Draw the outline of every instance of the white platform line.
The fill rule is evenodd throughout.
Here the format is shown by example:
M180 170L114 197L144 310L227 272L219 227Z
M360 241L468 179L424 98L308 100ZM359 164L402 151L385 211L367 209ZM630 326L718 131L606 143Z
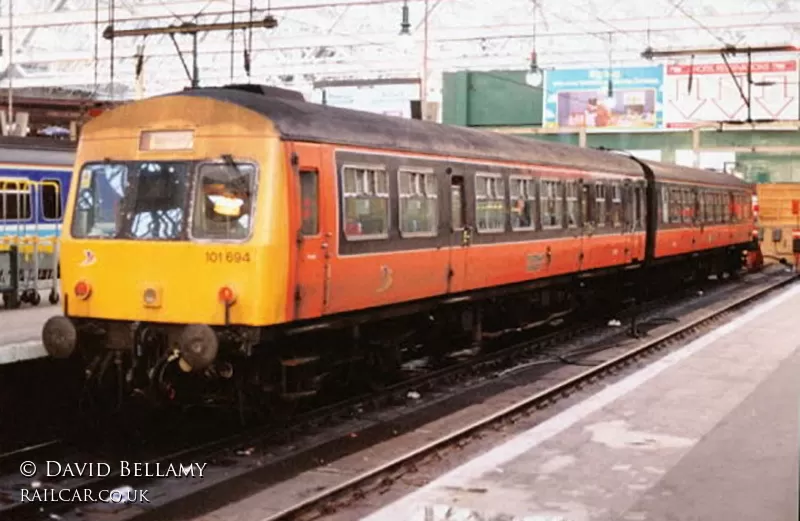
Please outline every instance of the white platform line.
M38 358L47 357L47 353L41 341L36 340L24 342L4 345L0 345L0 365Z
M512 460L570 427L637 388L672 366L690 357L720 339L800 293L800 285L796 285L771 299L759 304L738 318L693 341L686 346L660 359L548 420L458 467L399 500L363 519L363 521L395 520L400 519L412 520L425 504L425 494L445 484L450 487L458 487Z

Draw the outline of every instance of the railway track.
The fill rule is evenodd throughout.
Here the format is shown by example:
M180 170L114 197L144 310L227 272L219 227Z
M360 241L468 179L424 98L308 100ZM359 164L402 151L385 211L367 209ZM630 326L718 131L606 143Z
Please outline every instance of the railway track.
M260 478L260 486L288 478L300 470L318 465L323 458L351 452L390 435L379 421L359 419L368 411L378 411L394 403L405 403L408 391L430 390L521 361L525 364L569 363L568 358L584 356L599 347L567 348L555 353L548 349L597 329L601 325L596 323L551 333L535 340L515 344L392 386L376 394L358 397L307 413L291 424L278 429L274 425L153 458L150 463L185 463L202 460L210 463L201 487L196 481L154 481L126 479L116 471L99 479L77 479L48 484L60 488L85 488L96 491L126 486L149 488L156 493L149 505L80 505L56 502L51 504L13 502L0 507L0 519L91 519L93 514L102 514L102 519L125 520L137 518L162 519L161 508L215 487L224 490L226 483L231 488L237 477L269 474L269 479ZM629 360L637 359L670 339L664 338L651 343L651 347L618 358L569 381L550 392L532 398L530 402L494 415L484 423L477 423L437 442L372 471L286 510L273 519L293 519L297 516L323 512L347 502L377 482L402 472L426 456L445 449L448 443L456 443L490 424L521 412L526 407L541 407L556 396L574 390ZM726 310L735 308L792 279L786 278L728 306ZM643 314L664 304L661 299L636 312ZM708 316L681 331L699 327L715 317ZM311 430L323 432L307 434L300 440L300 433ZM18 461L25 452L12 456ZM725 293L724 284L719 291Z
M280 521L317 519L347 507L379 489L384 489L405 474L415 472L430 458L443 459L448 451L456 447L461 448L480 433L503 423L513 422L534 411L548 407L582 389L686 338L721 320L734 311L796 280L796 275L728 303L723 309L712 311L668 333L662 335L549 388L423 446L413 450L385 464L375 467L352 479L294 505L280 512L262 519L262 521Z

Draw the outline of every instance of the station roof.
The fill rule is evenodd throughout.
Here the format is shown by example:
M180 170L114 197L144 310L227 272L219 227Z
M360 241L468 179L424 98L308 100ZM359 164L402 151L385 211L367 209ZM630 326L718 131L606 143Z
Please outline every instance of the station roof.
M787 0L616 0L407 0L409 36L400 36L404 0L27 0L14 3L11 21L5 8L0 19L5 49L0 70L0 87L53 87L87 91L100 98L126 99L136 95L137 51L143 50L141 95L155 95L189 86L187 74L174 46L181 48L188 72L192 70L191 36L176 34L174 43L168 34L115 38L112 46L102 33L111 24L117 31L185 24L229 24L233 21L263 20L269 13L278 23L274 28L201 33L198 38L198 67L201 84L214 85L247 81L243 48L249 45L252 82L307 91L314 83L328 80L418 77L422 68L425 25L428 29L428 71L527 69L534 41L540 67L594 66L651 64L640 56L648 46L655 48L781 45L799 41L800 7Z

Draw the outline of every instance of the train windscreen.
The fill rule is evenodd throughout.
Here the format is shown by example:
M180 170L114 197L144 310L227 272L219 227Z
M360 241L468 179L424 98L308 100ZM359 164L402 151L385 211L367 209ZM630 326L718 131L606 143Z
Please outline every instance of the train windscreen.
M138 240L185 240L189 237L187 224L191 198L191 184L195 184L194 211L191 237L202 239L244 239L249 236L252 207L252 188L255 176L255 167L248 164L145 161L93 164L86 165L81 172L72 227L72 237Z

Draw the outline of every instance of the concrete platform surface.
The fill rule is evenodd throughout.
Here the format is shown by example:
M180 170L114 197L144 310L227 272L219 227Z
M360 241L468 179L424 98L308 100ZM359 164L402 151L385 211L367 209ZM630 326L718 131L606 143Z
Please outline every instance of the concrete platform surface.
M0 309L0 365L20 361L32 359L46 356L46 352L41 344L41 331L45 321L50 317L61 313L61 304L51 305L47 299L47 293L45 293L41 303L37 307L32 307L26 304L21 308L13 310Z
M796 332L800 299L800 284L794 285L735 319L548 420L464 464L397 501L364 518L368 521L400 520L472 520L581 521L798 520L798 398L800 394L800 336Z

